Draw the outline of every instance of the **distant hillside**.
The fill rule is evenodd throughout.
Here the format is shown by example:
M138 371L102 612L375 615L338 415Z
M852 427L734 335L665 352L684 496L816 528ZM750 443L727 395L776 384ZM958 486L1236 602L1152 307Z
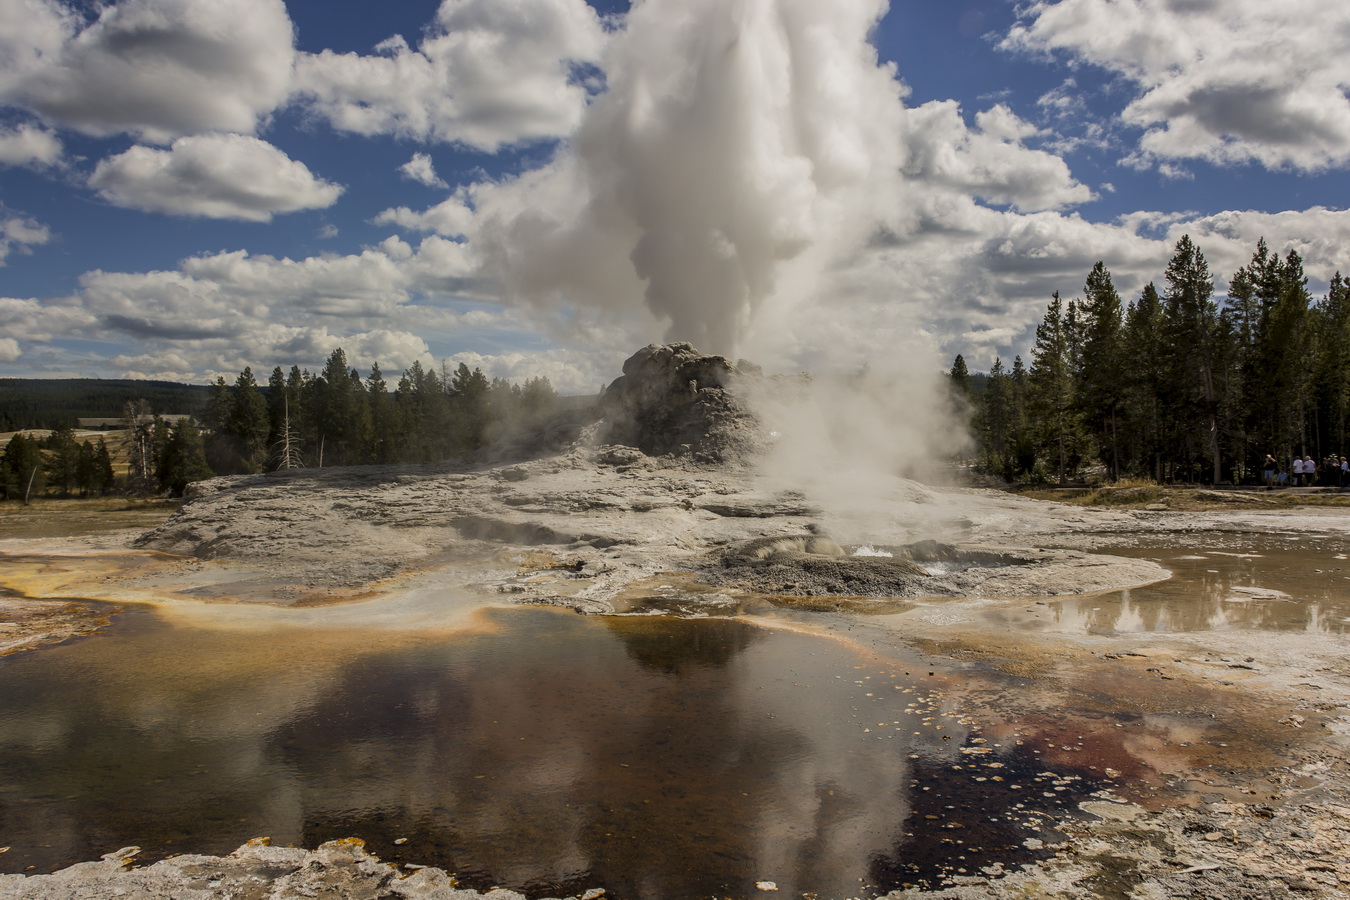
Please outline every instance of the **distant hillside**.
M75 426L77 418L112 418L121 416L127 401L145 399L154 413L162 414L196 414L204 407L210 390L209 386L183 384L174 382L121 379L42 379L0 378L0 432L31 428L54 428L64 425Z

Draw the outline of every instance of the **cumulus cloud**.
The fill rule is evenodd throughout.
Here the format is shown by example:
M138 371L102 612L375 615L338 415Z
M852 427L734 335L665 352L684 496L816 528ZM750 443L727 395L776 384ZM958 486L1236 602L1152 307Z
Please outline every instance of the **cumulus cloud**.
M5 336L0 342L0 362L15 362L24 356L25 346L41 346L59 337L87 334L87 329L96 322L95 317L79 306L56 301L44 303L32 298L24 299L0 297L0 333Z
M590 92L577 67L598 63L606 37L599 15L583 0L443 0L433 25L415 50L400 36L379 44L376 55L330 52L301 55L296 64L296 92L303 103L337 129L363 134L389 134L458 143L492 152L505 145L567 135L577 126Z
M941 183L959 194L970 194L990 202L1028 211L1059 209L1093 200L1092 191L1075 179L1061 157L1024 146L1023 139L1037 135L1037 129L1015 115L1009 108L1001 104L976 115L976 129L968 128L955 101L933 101L908 111L906 136L909 158L904 172L909 179L926 184Z
M342 187L315 177L307 167L266 142L245 135L213 134L178 138L168 150L137 146L99 163L87 182L109 201L120 206L177 215L268 222L275 214L332 206L342 192Z
M79 29L81 20L74 10L54 0L8 0L0 4L0 97L8 102L20 92L24 83L49 66Z
M1194 157L1220 164L1258 163L1267 167L1314 171L1350 165L1350 99L1346 93L1344 38L1350 34L1350 5L1313 0L1196 2L1187 0L1037 0L1021 10L1020 20L1000 45L1010 51L1065 54L1072 60L1105 68L1137 86L1137 94L1120 114L1125 122L1144 130L1132 160L1143 165Z
M79 306L57 302L41 302L33 298L25 299L0 297L0 331L15 340L29 342L47 342L56 337L71 335L95 323L97 318Z
M46 167L55 165L61 160L63 153L62 145L56 135L46 129L30 124L25 124L12 129L0 129L0 165Z
M0 301L0 326L23 340L41 341L88 334L92 328L130 341L139 349L114 361L118 372L147 377L192 371L201 373L296 364L315 367L339 344L354 361L380 362L389 371L400 371L417 358L430 365L428 338L444 342L452 336L470 342L523 329L520 323L500 309L484 309L473 300L447 290L469 270L462 247L438 237L429 237L415 248L395 237L355 254L315 256L296 260L237 251L186 258L176 269L145 272L90 271L81 277L78 293L61 301ZM46 334L38 331L46 315L52 326Z
M28 253L32 247L47 243L51 238L50 230L44 225L30 218L10 215L6 216L0 209L0 266L3 266L6 259L11 252Z
M251 366L260 378L274 366L318 369L335 348L342 347L350 365L368 373L371 364L378 362L386 376L400 372L414 362L431 363L426 343L418 336L405 332L378 330L367 332L333 332L321 327L297 327L272 324L260 328L251 341L228 344L214 341L200 341L149 349L145 352L117 355L108 361L120 377L157 379L196 382L222 376L231 381L244 366Z
M415 153L411 159L400 167L400 171L403 177L429 187L442 188L448 186L436 173L430 155L423 153Z
M99 137L127 131L151 142L166 142L177 136L213 131L253 132L259 120L285 101L290 91L294 30L282 0L128 0L103 6L94 20L86 25L71 5L55 0L10 0L0 6L0 25L16 27L4 41L10 45L0 57L0 101L30 109L49 121Z
M474 212L469 203L469 188L460 188L450 197L440 203L420 212L404 207L385 209L374 218L374 224L395 225L405 230L431 232L450 237L466 235L473 228Z

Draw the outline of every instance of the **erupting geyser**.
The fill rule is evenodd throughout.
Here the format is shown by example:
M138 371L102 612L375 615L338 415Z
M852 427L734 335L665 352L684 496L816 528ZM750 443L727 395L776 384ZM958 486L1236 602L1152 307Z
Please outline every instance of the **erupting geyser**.
M654 327L665 327L667 340L689 341L706 352L741 354L771 362L822 349L816 335L796 329L791 312L798 301L830 294L824 273L882 230L898 230L897 174L903 164L901 84L867 39L888 5L882 0L684 0L635 3L606 51L606 89L592 102L577 133L547 167L502 184L474 186L463 199L474 208L473 241L512 296L551 311L561 304L599 312L607 328L626 318L631 336L650 339ZM633 308L636 297L644 297L654 321Z

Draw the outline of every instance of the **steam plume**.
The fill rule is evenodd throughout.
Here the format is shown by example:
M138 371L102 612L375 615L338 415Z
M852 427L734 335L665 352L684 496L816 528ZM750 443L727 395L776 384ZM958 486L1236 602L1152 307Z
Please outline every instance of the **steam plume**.
M664 326L666 339L689 341L701 351L748 357L772 370L800 366L828 374L796 397L760 397L759 410L781 438L762 471L780 487L803 491L829 512L832 527L862 539L876 528L895 532L897 476L914 475L919 463L948 456L956 445L931 350L908 328L903 280L862 275L856 264L884 233L903 234L904 90L892 66L881 64L868 36L887 7L882 0L638 0L611 42L604 62L608 88L592 102L576 135L547 166L500 185L479 185L463 198L474 209L475 245L508 293L545 313L566 309L565 326L625 340L624 350L652 340ZM845 304L864 304L876 326L862 335L836 321ZM865 360L871 364L868 376L856 378Z
M902 90L890 66L880 65L867 37L886 7L885 0L639 0L611 42L605 66L609 87L592 104L577 135L547 168L506 184L477 186L465 199L477 209L479 249L512 294L551 308L556 302L626 318L633 337L651 340L653 322L630 316L638 295L670 340L687 340L706 352L736 354L782 330L759 323L769 308L780 318L800 298L817 290L828 267L861 246L899 208Z

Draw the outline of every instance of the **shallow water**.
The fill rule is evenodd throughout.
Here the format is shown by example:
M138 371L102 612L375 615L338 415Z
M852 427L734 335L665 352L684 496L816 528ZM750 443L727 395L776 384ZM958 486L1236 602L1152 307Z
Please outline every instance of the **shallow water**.
M1350 563L1340 540L1274 535L1247 542L1240 548L1217 549L1109 551L1118 555L1154 559L1172 572L1174 577L1156 584L1089 597L1062 599L1054 603L1053 628L1088 633L1174 633L1229 629L1340 634L1350 630Z
M605 886L615 898L755 895L754 882L769 880L793 895L856 896L998 861L1015 864L1038 856L1023 841L1054 838L1049 825L1101 783L1088 772L1047 771L1036 750L1011 737L986 739L945 701L943 674L902 659L879 660L837 641L720 619L588 618L545 608L479 611L468 632L423 638L349 630L224 631L172 624L147 609L130 612L107 634L0 660L0 820L0 871L47 871L136 843L150 860L178 852L225 853L257 835L306 847L334 837L361 836L384 859L442 866L473 886L504 885L542 896Z
M0 659L0 842L0 872L48 871L132 844L145 848L144 861L182 852L227 853L254 836L311 848L331 838L357 836L385 860L441 866L472 887L500 885L551 897L603 885L614 898L750 897L758 881L774 881L783 895L855 896L1036 859L1080 801L1105 789L1142 801L1211 761L1205 749L1239 744L1252 730L1198 711L1121 715L1106 701L1037 698L1028 680L953 658L936 663L892 642L852 642L727 618L587 617L548 608L480 609L472 598L420 588L389 599L307 610L227 604L186 604L127 612L106 634ZM1340 539L1296 540L1277 535L1201 539L1197 549L1110 551L1156 559L1177 574L1166 582L1126 591L1017 604L963 600L912 604L870 624L942 615L992 626L1108 635L1230 629L1343 633L1350 617L1350 567ZM860 618L739 603L791 628L829 622L842 635Z

